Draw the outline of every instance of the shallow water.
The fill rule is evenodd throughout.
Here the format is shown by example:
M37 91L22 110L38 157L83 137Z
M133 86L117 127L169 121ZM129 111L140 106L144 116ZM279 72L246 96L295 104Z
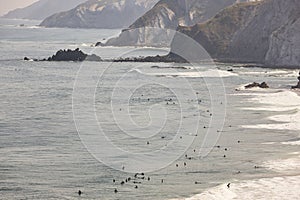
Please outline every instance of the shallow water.
M207 191L215 190L214 198L219 199L218 195L229 192L225 186L229 182L233 182L235 187L227 197L241 199L238 195L251 194L259 191L243 190L249 183L253 188L269 181L278 184L276 177L295 176L285 179L295 185L286 195L287 200L298 194L299 174L299 146L289 142L299 141L299 97L288 89L296 83L297 71L234 67L229 64L220 64L212 71L212 65L204 65L189 66L181 64L144 63L46 62L28 62L21 60L25 56L36 58L49 57L61 48L80 48L87 52L95 53L104 58L124 57L128 55L153 55L166 53L167 49L136 48L128 47L118 48L114 47L98 48L90 47L95 42L119 33L120 30L85 30L36 28L31 25L20 28L14 20L14 26L0 25L0 103L0 186L1 198L8 199L78 199L78 189L83 191L82 199L164 199L185 198ZM141 157L154 150L161 149L173 142L174 137L181 136L183 141L188 141L192 138L193 143L187 146L179 141L170 147L175 157L181 155L168 165L146 174L151 180L139 180L142 184L127 183L121 187L120 182L128 177L133 177L134 173L119 171L98 161L85 147L76 129L72 111L73 89L78 69L86 69L94 85L90 89L95 91L95 112L102 128L106 135L116 146L129 152L142 153ZM212 113L211 107L212 103L209 92L219 80L223 80L227 102L216 102L227 107L224 127L216 141L216 145L206 157L200 159L199 154L209 123L212 117L217 118L223 114L216 110ZM266 81L272 89L263 90L235 91L239 86L254 81L259 82ZM114 168L123 166L124 155L114 156L109 149L99 149L108 155L104 160L112 159ZM155 126L150 126L148 121L166 119L163 130ZM130 117L138 126L128 126L126 110L130 109ZM83 111L90 109L83 98L78 104ZM87 134L93 132L93 127L86 125ZM200 127L194 132L196 116ZM145 133L152 134L156 128L159 132L148 138ZM283 193L280 188L271 194ZM166 113L168 117L161 117L162 110ZM150 68L154 65L167 68ZM261 193L252 197L262 198ZM183 94L187 98L179 98L179 94ZM124 133L121 128L130 129ZM185 159L185 153L192 159ZM114 120L119 120L119 124L114 124ZM169 88L162 85L170 83ZM227 72L231 67L234 72ZM82 112L82 119L87 116ZM115 110L112 114L111 104ZM143 87L137 87L141 82ZM201 104L196 99L201 98ZM126 98L130 90L130 97ZM138 184L138 189L133 187ZM119 191L116 195L115 188Z

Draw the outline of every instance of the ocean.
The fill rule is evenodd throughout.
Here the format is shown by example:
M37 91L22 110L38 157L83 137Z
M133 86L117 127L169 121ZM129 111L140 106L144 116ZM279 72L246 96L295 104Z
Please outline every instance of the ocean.
M43 62L23 61L24 57L41 59L51 56L60 49L80 49L89 54L96 54L105 59L135 56L162 55L168 52L169 48L131 47L94 47L95 42L103 41L118 34L121 30L43 28L37 26L38 21L0 19L0 186L0 199L147 199L163 200L234 199L300 199L300 134L300 100L299 91L290 89L291 85L296 85L299 70L256 68L236 64L208 63L192 64L158 63L62 62ZM270 89L243 89L245 84L266 81ZM82 194L78 195L80 189Z

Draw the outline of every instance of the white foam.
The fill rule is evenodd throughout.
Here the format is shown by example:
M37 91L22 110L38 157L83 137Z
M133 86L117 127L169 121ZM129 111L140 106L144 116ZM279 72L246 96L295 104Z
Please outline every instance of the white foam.
M267 145L271 145L276 143L274 142L265 142L267 143L262 143L260 144Z
M272 121L288 122L297 122L299 121L300 113L300 112L297 111L299 110L294 110L298 113L293 114L283 115L278 115L269 117L269 119L274 120Z
M300 169L300 156L295 157L286 159L280 159L276 160L268 161L263 164L263 166L273 171L284 173L288 173L291 171L299 171Z
M284 142L282 142L282 144L289 145L300 145L300 140L298 141Z
M292 171L299 171L300 169L300 159L299 152L291 152L293 153L289 153L289 155L298 155L298 156L286 159L280 159L268 161L264 163L263 162L263 166L271 170L282 173L289 173ZM299 141L281 142L281 144L288 145L300 145L300 139Z
M200 194L194 196L190 198L186 198L185 200L246 200L263 200L267 199L278 200L284 200L299 199L300 193L300 176L285 176L287 177L264 178L256 180L243 181L237 182L232 182L229 189L225 184L221 185L210 189Z
M269 76L276 77L297 77L299 72L298 70L285 70L287 71L281 70L273 70L271 71L263 71L247 72L239 72L239 74L245 75L258 76L262 76L267 77L267 76L271 77Z
M85 47L89 47L93 44L82 43L81 46Z
M285 90L283 91L282 91L274 93L262 93L258 95L251 100L256 101L262 104L264 104L276 106L299 106L300 108L300 97L295 93L291 91Z
M257 110L262 111L280 111L278 112L287 111L291 111L295 110L295 107L291 107L287 106L283 107L266 106L264 107L253 107L249 108L251 107L247 108L249 107L245 108L241 108L242 110L246 110L259 111Z
M261 106L254 108L253 107L249 108L243 108L249 110L255 110L278 111L294 111L294 114L284 114L272 116L267 118L278 123L263 124L249 125L243 125L242 128L261 129L265 129L288 130L293 130L300 131L300 97L294 92L287 90L283 90L285 91L281 91L273 93L257 93L251 94L253 97L247 100L249 101L262 104Z
M145 75L156 76L175 77L181 77L198 78L196 77L202 78L206 78L224 77L239 76L236 74L231 72L220 70L216 70L198 71L178 72L174 72L168 73L170 72L162 73L147 73L140 71L142 70L135 69L137 72Z
M43 28L43 27L35 25L36 26L25 26L26 28L31 29L38 29Z
M249 125L245 125L241 126L244 128L251 129L264 129L281 130L290 130L299 131L300 129L299 125L300 125L299 123L283 123L281 124L265 124Z
M293 152L289 153L289 155L299 155L300 153L300 152Z

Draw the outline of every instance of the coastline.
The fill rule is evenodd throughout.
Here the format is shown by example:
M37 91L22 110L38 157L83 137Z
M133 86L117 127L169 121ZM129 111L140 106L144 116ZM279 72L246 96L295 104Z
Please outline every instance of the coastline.
M76 61L81 62L85 61L102 62L112 62L119 63L117 62L123 63L127 62L140 63L146 62L153 63L175 63L179 64L190 63L190 62L179 56L175 54L171 53L163 56L157 55L157 56L135 57L118 58L106 59L102 59L98 55L92 54L94 55L89 55L85 54L88 56L87 59L75 58L63 60L56 60L48 59L52 57L41 59L24 57L23 60L28 61L42 62L49 61L47 62L60 61ZM298 66L287 66L289 65L281 66L277 66L264 64L260 63L250 62L237 61L229 60L216 59L212 59L209 63L222 64L232 65L232 67L240 67L251 68L258 67L256 68L275 69L299 69L300 71L300 65ZM196 61L193 62L197 63L206 63L209 61L205 60L200 60ZM63 50L58 50L56 54L60 52ZM82 51L79 48L78 51ZM92 58L88 59L90 56Z
M66 57L71 56L66 54L65 50L61 49L57 51L54 55L47 58L41 59L25 57L24 56L23 60L29 61L78 61L82 62L83 61L106 62L133 62L140 63L144 62L163 63L191 63L177 54L171 52L165 55L148 56L142 57L129 57L121 58L103 59L99 56L94 54L90 55L84 53L78 48L74 50L67 49L72 55L72 59ZM290 65L279 65L281 66L271 65L252 61L247 62L238 60L224 59L219 59L213 58L208 62L223 64L228 64L233 66L231 67L243 67L252 68L254 67L270 69L299 69L300 71L300 66ZM53 57L62 52L67 55L61 55L62 59L54 59ZM207 60L195 60L194 63L202 63L207 62ZM84 55L84 58L80 55L75 54L77 51Z
M209 189L199 194L193 196L189 198L177 199L171 199L174 200L220 200L227 199L225 200L238 199L248 200L259 199L261 200L266 199L274 199L274 196L276 196L276 199L291 200L289 199L297 199L300 195L299 185L300 181L300 175L295 176L281 176L269 178L264 178L252 180L233 181L230 188L227 188L227 184L223 184ZM295 193L291 194L291 192L292 191Z
M202 192L193 196L186 198L170 199L173 200L221 200L242 199L246 200L259 199L278 199L287 200L294 199L298 199L300 195L300 152L287 152L286 158L280 158L273 160L272 159L261 164L262 167L274 173L260 177L262 178L248 179L238 179L228 180L228 183L224 183L215 187L209 188ZM300 115L300 89L284 89L265 94L258 90L251 91L254 97L250 101L261 103L261 107L257 107L257 110L267 110L271 108L272 111L280 113L284 110L297 109L297 112L295 116L286 114L287 115L277 115L275 114L269 117L267 117L277 122L273 124L261 124L250 126L245 128L257 129L258 130L264 129L269 130L280 128L292 131L296 132L298 130L293 126L285 126L290 123L293 124L300 130L300 118L296 116ZM286 146L300 146L300 134L299 137L292 141L283 141L279 144ZM277 108L283 105L288 104L282 110ZM286 96L278 100L278 96L284 95ZM264 144L267 145L273 145L273 142ZM243 93L239 95L250 95L247 93ZM230 187L226 186L230 182ZM291 95L296 94L294 97ZM271 96L275 94L276 96Z

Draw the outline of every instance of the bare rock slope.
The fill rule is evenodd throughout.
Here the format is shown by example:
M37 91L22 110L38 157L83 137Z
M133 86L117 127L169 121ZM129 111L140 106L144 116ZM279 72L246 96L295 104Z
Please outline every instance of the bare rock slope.
M191 37L205 48L210 54L214 58L225 61L244 62L252 62L272 66L295 67L300 66L300 36L299 32L300 28L300 0L265 0L260 2L244 3L238 4L225 9L219 13L212 19L205 23L199 24L189 27L180 27L179 31Z
M47 27L57 27L80 28L121 28L128 27L132 23L139 17L143 15L146 11L150 10L158 0L90 0L68 11L55 14L45 19L40 25Z
M179 25L185 26L183 25L189 26L193 25L197 23L204 22L212 17L221 10L226 7L236 3L239 0L160 0L153 8L144 15L138 19L131 25L121 33L119 37L109 40L105 45L122 46L130 45L145 46L169 46L172 40L175 31ZM245 1L247 0L240 0Z
M28 19L35 20L42 20L49 16L54 14L55 13L65 11L73 8L81 3L85 2L87 0L40 0L24 8L19 8L12 11L11 11L2 17L7 18Z

